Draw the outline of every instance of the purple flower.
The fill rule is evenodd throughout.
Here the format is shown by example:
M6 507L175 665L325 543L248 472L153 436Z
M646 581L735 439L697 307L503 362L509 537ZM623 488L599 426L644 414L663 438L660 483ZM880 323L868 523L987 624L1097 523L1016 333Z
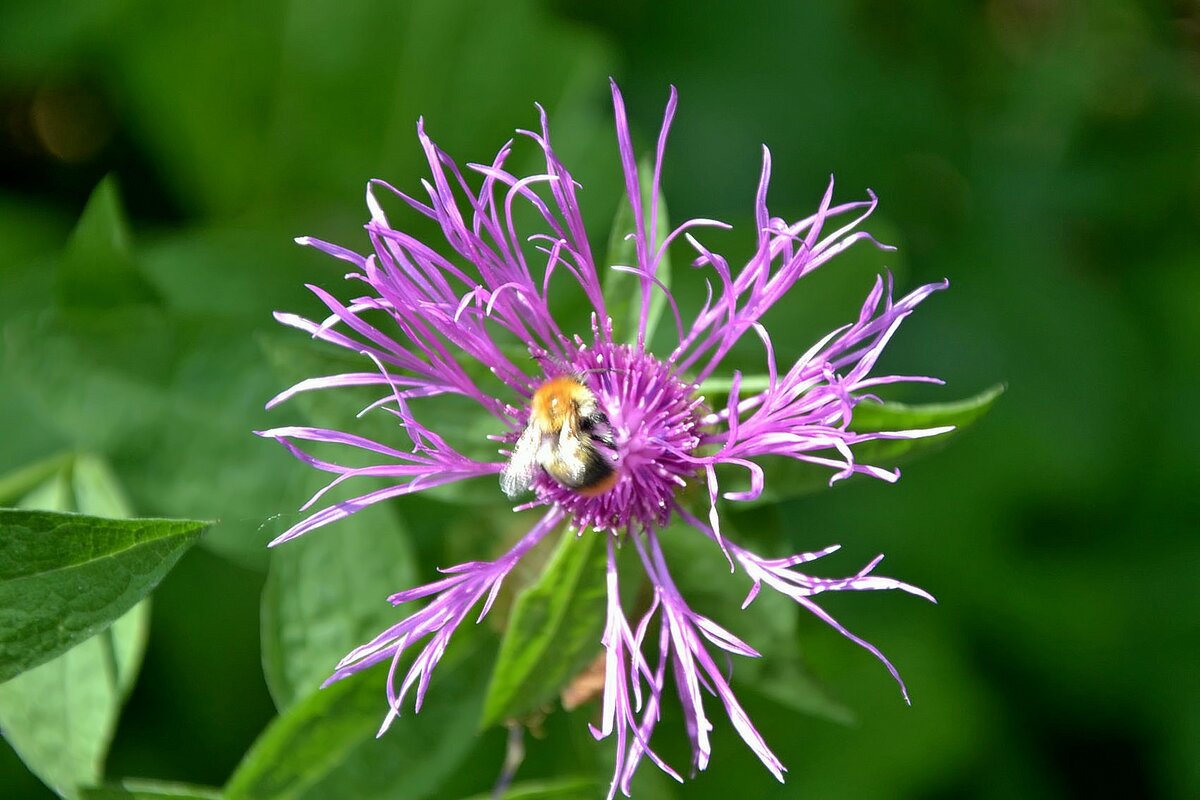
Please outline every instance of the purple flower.
M933 600L916 587L870 574L878 559L848 579L813 578L793 569L837 548L776 559L762 558L721 534L718 497L735 502L757 499L765 487L761 456L782 456L829 467L832 482L858 472L893 482L899 473L855 461L853 445L872 439L925 437L950 428L855 433L854 406L879 385L936 378L872 374L878 357L900 324L942 281L894 300L890 277L877 279L854 320L827 335L782 371L761 317L799 280L859 240L887 249L857 227L874 211L876 198L834 205L832 180L813 215L793 223L770 215L765 204L772 162L766 148L754 206L757 244L752 258L738 269L700 243L691 232L720 222L696 218L662 231L657 207L643 208L642 197L658 197L665 144L677 101L672 89L650 175L639 174L621 96L614 83L612 93L626 193L633 212L636 264L604 266L635 275L637 329L623 342L616 337L605 301L600 270L585 233L575 181L553 152L544 111L539 131L518 131L541 148L545 170L522 178L505 169L513 142L505 143L491 164L468 164L465 172L417 126L432 173L420 200L377 180L368 185L370 255L312 239L297 240L345 261L363 292L345 302L316 286L309 287L332 311L324 322L278 313L279 321L369 357L375 369L307 379L271 400L270 407L300 392L349 386L378 386L382 396L371 406L395 415L410 443L380 443L346 432L296 426L265 430L303 461L334 476L329 487L360 475L389 478L391 485L318 510L274 540L276 545L380 501L456 481L491 475L476 490L495 493L508 459L528 459L530 497L517 508L545 508L543 519L500 559L444 569L445 578L392 596L395 605L432 597L429 603L343 658L330 682L389 660L387 729L413 688L418 711L435 668L455 630L479 603L485 616L507 575L526 552L564 524L608 539L608 613L603 638L606 677L597 738L616 736L618 752L610 795L624 791L643 756L680 778L649 746L669 683L680 698L695 769L705 769L711 755L708 695L717 698L735 729L777 779L785 770L745 713L721 667L731 654L757 658L758 653L734 634L692 609L672 578L658 535L675 518L712 540L753 581L747 605L764 585L787 596L878 657L899 683L899 674L879 651L847 630L817 605L813 597L825 591L898 589ZM462 454L420 421L423 399L449 394L470 398L490 417L499 457L482 461ZM688 323L658 274L668 245L682 238L697 252L693 265L710 274L708 300ZM765 377L750 391L733 371L724 406L710 409L701 393L736 342L751 333L762 343ZM631 541L654 592L650 607L631 620L621 603L615 549ZM538 387L567 376L595 408L583 413L582 399L559 427L539 428ZM447 246L442 251L392 226L374 195L382 189L441 227ZM547 300L553 278L577 286L594 312L584 335L559 327ZM661 357L646 350L652 305L660 294L674 318L677 346ZM363 451L378 462L354 468L318 458L300 445L305 442L336 444ZM597 491L558 462L580 453L609 478ZM697 479L707 486L707 522L685 508L679 491ZM716 466L738 466L748 473L748 490L721 492ZM540 231L517 231L517 207L540 218ZM482 384L466 368L472 361L486 366L493 378ZM418 653L402 678L396 672L402 655L412 648ZM514 340L531 360L512 357Z

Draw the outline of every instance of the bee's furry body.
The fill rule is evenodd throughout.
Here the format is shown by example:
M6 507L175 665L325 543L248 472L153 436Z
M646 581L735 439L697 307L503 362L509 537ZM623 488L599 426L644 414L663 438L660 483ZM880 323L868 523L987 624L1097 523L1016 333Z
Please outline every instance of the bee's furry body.
M561 484L582 494L600 494L612 487L616 479L616 471L597 447L598 443L611 444L611 439L604 429L608 423L594 393L577 376L560 376L549 379L536 390L531 400L528 425L515 444L511 458L501 475L500 482L506 495L514 497L530 488L540 467Z

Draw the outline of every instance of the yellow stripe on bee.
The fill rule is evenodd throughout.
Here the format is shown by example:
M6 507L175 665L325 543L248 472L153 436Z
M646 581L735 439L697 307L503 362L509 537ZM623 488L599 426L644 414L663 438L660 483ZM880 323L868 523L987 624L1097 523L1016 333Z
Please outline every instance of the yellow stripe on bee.
M576 416L579 405L585 403L593 398L592 392L575 378L567 376L559 376L546 381L535 391L531 403L531 419L546 433L556 433L570 420Z

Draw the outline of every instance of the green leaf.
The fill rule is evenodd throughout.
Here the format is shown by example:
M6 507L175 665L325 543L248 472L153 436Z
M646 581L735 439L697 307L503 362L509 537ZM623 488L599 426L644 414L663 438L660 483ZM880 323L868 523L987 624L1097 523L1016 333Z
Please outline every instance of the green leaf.
M489 686L482 721L484 727L520 717L545 705L599 653L605 618L607 553L603 534L588 532L578 536L565 529L560 542L540 578L517 596Z
M82 215L68 242L56 274L56 294L63 307L98 309L130 304L157 302L158 294L140 273L132 255L128 227L121 206L115 178L110 175L99 183L90 197Z
M114 731L119 710L134 681L141 661L149 624L149 605L140 602L108 627L54 659L26 671L0 685L0 726L5 738L33 773L60 795L75 798L77 786L97 783L102 778L104 761Z
M18 508L76 512L74 487L71 478L71 468L72 462L68 461L65 467L56 473L50 476L40 485L21 498L17 504Z
M407 713L394 722L386 737L375 738L387 710L385 689L386 669L376 669L346 679L305 697L272 722L251 748L224 788L226 800L291 800L301 798L316 800L357 800L364 797L416 800L434 795L446 777L453 773L473 746L476 723L482 701L483 671L492 654L458 640L439 666L420 714Z
M631 796L640 800L676 800L687 790L669 776L657 769L640 769L634 774L631 786Z
M748 669L743 671L748 689L796 712L825 719L845 725L854 724L857 718L853 711L833 697L830 692L808 669L796 636L796 619L801 610L785 598L776 595L777 600L793 605L790 612L776 612L781 620L788 620L786 636L771 644L763 653L763 657L747 665Z
M174 235L151 250L147 262L156 282L169 288L168 303L82 302L51 310L25 302L28 312L6 316L0 389L14 388L17 402L0 400L4 412L26 407L62 437L64 447L104 453L144 513L220 519L202 543L243 564L265 568L270 515L295 505L283 495L289 483L281 465L292 461L286 452L247 433L268 426L261 404L275 389L251 333L270 321L263 307L292 294L279 290L248 291L246 287L281 273L281 256L255 237ZM111 184L101 185L64 259L64 275L79 256L91 271L96 251L115 253L132 270L126 231ZM239 303L221 303L213 285L241 287ZM233 271L238 279L214 281L211 267L216 256L222 265L220 278ZM210 288L207 294L196 290L197 283Z
M125 114L140 120L139 143L163 172L156 178L198 218L273 218L315 220L347 193L361 190L360 174L416 175L419 149L402 147L412 139L411 125L391 123L426 115L449 151L459 151L468 143L490 143L515 125L514 110L538 96L552 102L582 83L598 106L610 49L597 32L556 23L531 2L510 3L502 15L477 14L472 2L357 4L330 18L320 5L301 5L293 22L268 40L260 33L277 21L271 6L245 8L236 33L228 31L226 17L214 9L164 7L155 13L144 7L117 5L113 31L103 45L120 66ZM390 83L441 59L459 66L449 75L438 69L382 103L370 104L374 80ZM404 35L392 52L380 53L358 46L381 29ZM357 223L357 217L341 211L332 218L345 229ZM74 16L52 22L55 36L63 26L77 24ZM359 129L379 131L375 141L354 136ZM264 97L274 97L272 115L263 114ZM538 41L538 47L513 48L512 41ZM320 96L321 110L304 101ZM474 103L455 102L454 96L476 98ZM295 173L303 164L311 164L303 177Z
M159 310L143 306L138 308L76 311L69 314L55 311L30 313L12 318L5 326L5 367L17 387L25 391L38 410L69 438L76 449L112 452L134 439L149 426L165 425L164 414L169 403L164 390L177 367L178 332L175 325Z
M914 405L910 405L894 402L881 403L866 401L859 403L853 410L854 430L868 432L954 425L960 430L976 421L988 412L1007 387L1003 384L996 384L972 397L955 402Z
M312 297L297 274L297 265L303 263L304 251L293 242L296 221L282 223L276 228L266 223L249 226L235 222L220 224L210 220L201 226L172 230L168 235L138 242L138 264L140 269L162 293L164 305L182 315L206 318L226 317L254 324L255 329L277 329L271 317L272 310L308 307ZM336 272L325 274L318 270L311 278L333 278Z
M75 458L73 454L65 453L42 460L18 469L0 477L0 506L16 505L18 501L70 467ZM48 510L67 510L65 506L38 506L26 504L26 507L41 508Z
M262 658L267 684L280 711L316 690L346 653L396 621L399 613L387 601L388 596L415 583L415 558L408 534L391 504L377 504L354 515L334 528L315 531L274 549L262 597L261 616Z
M728 562L717 545L695 529L678 522L659 534L677 586L693 609L713 619L746 641L763 655L759 659L733 656L734 690L756 692L799 712L844 723L853 722L853 714L830 696L806 669L797 639L798 607L791 599L765 588L746 609L740 608L752 584L743 574L731 574ZM737 536L723 520L723 535Z
M105 628L153 589L207 525L201 522L177 520L115 520L72 514L0 509L0 634L0 682L59 655Z
M16 388L78 450L104 453L143 513L222 519L204 540L205 546L250 565L266 566L265 544L271 537L262 524L274 513L295 508L295 498L286 496L294 460L280 447L249 434L268 425L259 403L279 387L262 366L262 355L250 334L230 321L179 317L145 306L71 313L30 313L9 321L5 329L5 366Z
M125 779L118 785L107 785L83 789L80 793L81 800L221 800L221 792L216 788L164 781L137 779Z
M561 798L595 798L602 786L594 779L583 777L574 777L549 780L533 780L514 783L501 795L501 800L557 800ZM491 792L472 796L465 800L497 800Z
M116 477L105 461L88 453L76 456L71 468L71 472L75 501L74 508L60 510L72 510L91 515L115 518L128 518L133 516L133 510Z
M0 731L32 772L61 795L75 797L77 786L95 783L103 776L103 765L121 707L139 672L149 625L149 602L143 600L105 629L57 657L0 684ZM113 476L98 458L85 456L59 458L59 472L47 477L43 486L28 493L22 502L60 510L79 510L125 516L130 511Z
M912 405L890 402L881 404L871 401L860 402L854 409L851 429L859 433L926 428L953 425L955 429L937 436L915 439L877 440L860 443L852 447L856 462L884 467L892 467L940 450L958 435L989 411L1007 387L997 384L970 398L951 403ZM755 503L771 502L828 488L833 470L783 457L769 457L759 461L764 470L764 493Z
M635 239L626 237L637 230L632 208L627 197L623 195L610 230L606 261L608 268L603 274L603 290L608 312L613 321L613 336L618 341L636 343L642 303L641 278L633 273L612 269L614 265L638 267ZM653 202L657 201L657 235L650 247L648 255L651 259L670 231L666 202L660 194L656 199L651 197L652 187L653 161L644 157L637 166L641 177L643 214L648 236ZM646 343L651 342L658 323L666 307L666 296L662 289L652 286L646 326ZM671 282L671 267L669 255L665 253L654 276L669 290Z

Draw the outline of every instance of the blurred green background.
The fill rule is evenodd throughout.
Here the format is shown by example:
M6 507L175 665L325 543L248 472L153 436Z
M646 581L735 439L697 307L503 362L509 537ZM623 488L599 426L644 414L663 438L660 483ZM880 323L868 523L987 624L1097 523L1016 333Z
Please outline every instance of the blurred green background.
M363 248L363 185L372 176L415 190L425 173L414 125L422 114L433 137L461 162L487 160L515 129L535 126L534 101L547 106L557 150L578 178L593 240L603 242L620 191L606 77L620 81L641 148L653 142L670 83L682 96L663 181L673 219L714 216L748 229L762 142L773 152L772 212L795 219L814 208L832 172L843 200L873 188L883 201L869 228L901 251L851 256L797 287L794 304L771 321L777 349L795 356L867 291L869 272L891 266L902 289L948 276L952 289L929 300L890 346L887 368L946 377L949 386L911 397L954 400L1004 380L1010 388L991 415L942 453L909 467L897 486L858 480L747 517L781 548L845 544L835 575L886 552L885 572L925 587L940 599L936 607L884 595L830 598L830 610L893 657L915 700L908 709L879 665L815 621L803 620L800 639L813 672L856 717L845 726L748 698L749 711L790 770L780 787L723 724L710 770L680 790L650 779L645 797L1200 797L1200 477L1196 402L1200 389L1200 4L1007 0L972 3L811 2L346 2L174 3L50 0L0 3L0 312L3 327L0 472L67 451L95 453L112 465L137 513L222 520L155 592L149 649L108 758L107 773L221 785L275 710L260 668L259 608L270 538L292 523L308 477L299 463L248 431L298 420L294 411L262 412L263 403L292 378L275 343L303 344L272 323L272 309L318 313L305 281L341 290L338 265L290 242L303 233ZM146 302L112 307L63 248L94 187L110 173L118 184ZM395 590L471 551L448 540L472 510L415 499L386 512L406 522L419 567L395 574ZM522 777L576 773L582 712L531 741ZM488 788L503 756L502 732L483 734L452 783L429 796L461 797ZM6 799L51 797L8 748L0 748L0 792ZM64 323L62 303L91 308L84 323Z

